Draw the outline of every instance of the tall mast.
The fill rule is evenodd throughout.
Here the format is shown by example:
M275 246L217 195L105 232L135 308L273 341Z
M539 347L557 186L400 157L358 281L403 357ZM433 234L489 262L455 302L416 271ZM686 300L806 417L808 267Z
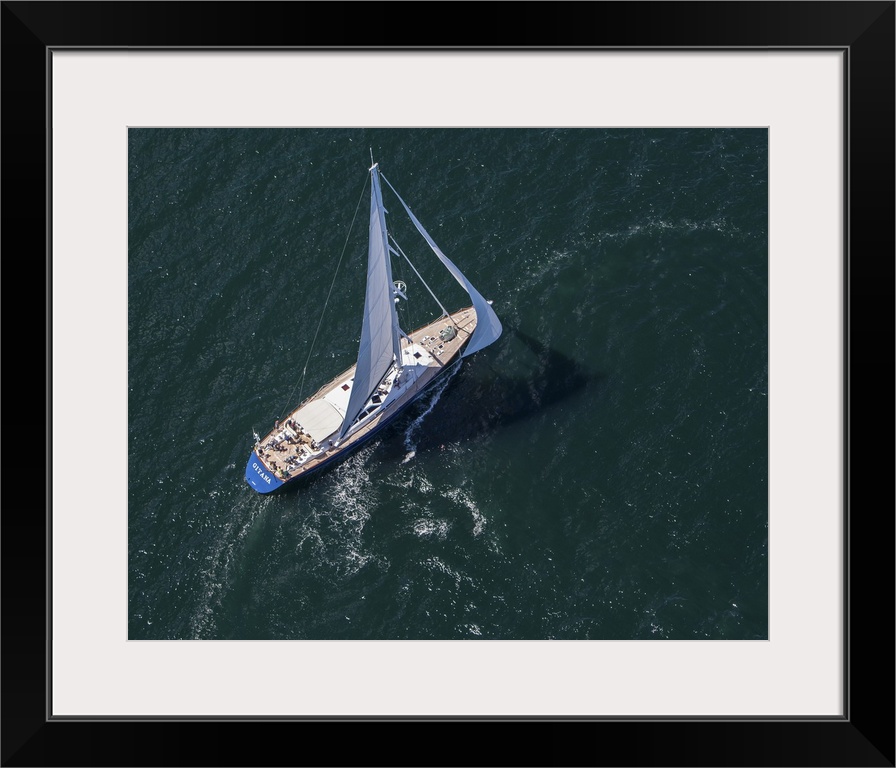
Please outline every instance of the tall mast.
M378 166L375 162L369 169L371 176L371 195L366 293L362 330L354 380L339 438L346 434L365 405L393 364L401 366L400 332L394 300L394 289Z
M382 193L378 163L374 163L372 167L372 177L374 192L377 200L379 231L379 241L376 246L382 249L382 258L386 272L389 295L389 306L392 325L392 347L396 366L401 367L402 363L400 340L402 333L399 326L396 308L395 287L392 274L388 231L386 226L385 215L386 211L382 201ZM373 226L371 222L371 241L374 237Z

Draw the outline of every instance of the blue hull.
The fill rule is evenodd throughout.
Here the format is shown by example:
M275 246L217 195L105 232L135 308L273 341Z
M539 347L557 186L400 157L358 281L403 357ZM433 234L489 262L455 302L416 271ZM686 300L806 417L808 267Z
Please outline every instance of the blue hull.
M246 480L252 488L260 493L266 494L277 490L286 484L286 481L282 481L267 470L258 457L254 450L250 457L246 468L245 477Z

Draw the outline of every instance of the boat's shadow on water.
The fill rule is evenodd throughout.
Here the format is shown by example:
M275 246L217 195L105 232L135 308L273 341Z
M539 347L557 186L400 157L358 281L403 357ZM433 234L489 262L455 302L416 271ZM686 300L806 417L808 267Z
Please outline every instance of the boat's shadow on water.
M478 353L462 366L441 394L437 403L419 424L415 422L431 403L432 395L426 396L403 418L383 436L380 455L386 460L405 455L410 447L418 454L478 438L498 431L503 427L541 414L584 390L587 386L602 383L605 377L602 373L588 370L574 359L517 330L505 328L501 346ZM514 371L512 375L501 371L503 361L507 361L505 367Z

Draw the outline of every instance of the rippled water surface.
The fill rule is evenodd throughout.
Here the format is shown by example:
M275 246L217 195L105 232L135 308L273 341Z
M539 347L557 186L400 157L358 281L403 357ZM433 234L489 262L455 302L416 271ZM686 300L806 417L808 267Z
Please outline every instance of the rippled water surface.
M768 226L768 137L764 129L240 130L131 129L129 136L129 633L130 639L764 639L768 637ZM242 479L253 441L306 395L355 361L366 271L366 180L371 150L386 175L446 253L493 304L506 330L499 341L471 357L390 429L335 469L291 493L259 496ZM421 240L400 239L427 282L450 309L466 302L466 296ZM417 327L438 308L408 268L395 263L395 276L407 282L409 301L398 308L404 328ZM348 230L360 199L360 225Z

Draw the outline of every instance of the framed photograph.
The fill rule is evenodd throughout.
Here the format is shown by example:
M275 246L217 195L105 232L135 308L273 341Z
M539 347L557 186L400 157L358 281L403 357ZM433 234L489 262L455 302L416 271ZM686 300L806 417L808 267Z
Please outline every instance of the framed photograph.
M193 730L272 723L527 722L576 724L584 738L488 749L473 762L640 765L894 765L893 657L875 640L892 626L893 521L891 465L856 426L888 422L893 387L878 393L882 354L892 354L894 219L894 3L526 3L513 12L533 45L327 45L328 29L354 43L374 25L391 30L410 6L349 6L240 3L206 4L3 3L6 237L46 228L46 514L6 514L3 765L274 764L251 740L205 739ZM453 309L471 305L483 330L468 341L476 350L386 429L297 493L268 494L257 478L287 479L366 423L413 372L468 340ZM364 361L381 325L412 358L395 376ZM305 398L356 361L366 396ZM405 761L358 745L332 757L339 765ZM390 223L406 208L429 262ZM465 39L457 6L434 4L454 36ZM428 332L427 300L451 322ZM298 31L283 24L287 8L314 22ZM451 746L440 762L466 763L469 749ZM483 17L504 7L476 5Z

